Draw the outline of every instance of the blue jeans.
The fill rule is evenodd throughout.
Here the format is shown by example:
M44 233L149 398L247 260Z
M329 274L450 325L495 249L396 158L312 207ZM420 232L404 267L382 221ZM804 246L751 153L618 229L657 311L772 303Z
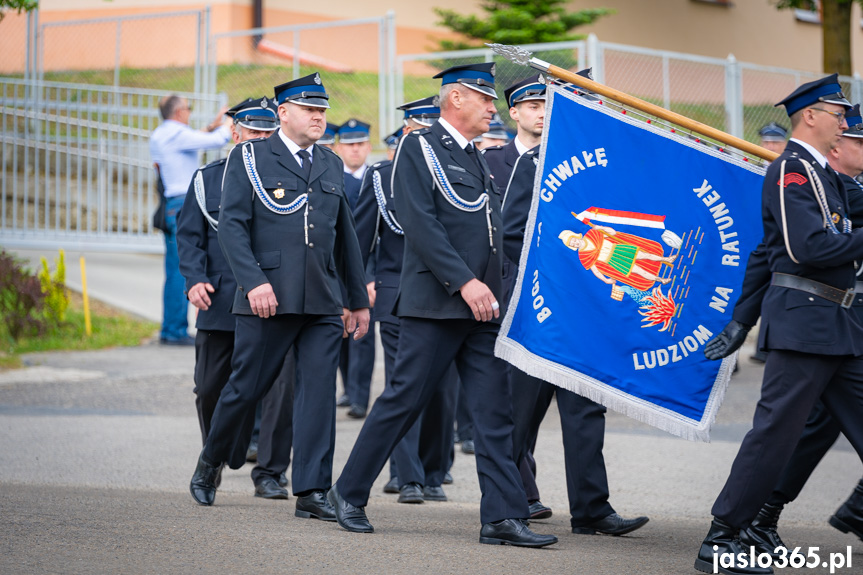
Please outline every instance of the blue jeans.
M160 338L168 340L179 340L188 337L188 322L187 318L188 304L184 289L184 279L180 272L176 234L178 216L184 202L184 196L167 198L166 211L166 225L168 229L164 234L166 250L165 257L165 283L163 291L163 318Z

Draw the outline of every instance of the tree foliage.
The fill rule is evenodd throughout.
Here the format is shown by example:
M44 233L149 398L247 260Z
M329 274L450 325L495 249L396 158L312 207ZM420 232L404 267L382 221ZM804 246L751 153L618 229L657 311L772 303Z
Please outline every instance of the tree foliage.
M823 72L837 72L843 75L850 75L852 71L851 44L851 31L852 21L851 14L852 6L856 2L863 6L863 0L821 0L817 2L813 0L773 0L778 9L800 9L817 11L820 7L822 27Z
M37 0L0 0L0 20L2 20L7 10L16 10L18 13L31 11L37 8Z
M613 14L615 10L604 8L588 9L572 12L565 9L568 0L486 0L480 5L485 14L484 18L474 15L463 15L451 10L435 8L435 12L441 19L439 24L463 35L474 42L441 40L440 47L445 50L453 50L471 48L481 46L483 42L491 42L514 45L578 40L584 36L570 33L576 27L592 23L603 16Z

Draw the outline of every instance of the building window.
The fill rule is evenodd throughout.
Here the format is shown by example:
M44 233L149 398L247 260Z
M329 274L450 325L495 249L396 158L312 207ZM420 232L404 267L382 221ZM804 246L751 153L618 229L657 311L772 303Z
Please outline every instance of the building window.
M812 0L815 5L814 10L798 9L794 9L795 18L799 21L808 23L821 24L820 0Z

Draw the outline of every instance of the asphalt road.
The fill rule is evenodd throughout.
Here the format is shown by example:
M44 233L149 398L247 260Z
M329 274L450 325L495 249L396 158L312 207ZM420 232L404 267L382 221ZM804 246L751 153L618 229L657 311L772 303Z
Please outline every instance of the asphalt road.
M254 498L249 468L227 471L214 508L195 506L187 490L200 446L192 389L193 350L148 345L104 351L36 354L25 358L33 366L0 375L0 573L487 573L525 573L657 574L692 573L693 558L708 526L710 505L721 487L754 409L762 370L744 359L731 385L709 444L683 441L615 414L609 414L605 452L613 505L623 516L649 515L649 525L627 537L572 535L569 529L559 422L556 411L550 412L541 431L536 454L542 500L556 512L550 520L533 523L534 530L558 535L560 544L539 551L479 544L479 492L473 457L458 453L453 471L455 483L446 487L450 502L403 505L381 491L387 472L376 483L367 511L377 531L370 535L350 534L331 524L293 516L295 498L273 502ZM852 548L852 567L838 573L863 573L863 543L832 528L825 521L861 478L861 462L842 438L814 473L802 496L782 514L781 532L787 542L807 548L817 546L822 557ZM338 412L335 470L339 472L362 425ZM376 371L375 390L382 389L382 370Z

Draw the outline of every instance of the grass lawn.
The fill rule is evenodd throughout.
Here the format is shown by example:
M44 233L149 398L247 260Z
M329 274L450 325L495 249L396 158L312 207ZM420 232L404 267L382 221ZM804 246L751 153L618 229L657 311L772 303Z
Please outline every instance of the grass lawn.
M70 291L70 304L68 310L66 323L52 333L22 338L14 343L0 325L0 341L3 345L0 349L0 369L21 367L20 355L25 353L61 350L89 350L120 346L134 346L153 336L160 327L156 323L140 319L102 303L91 299L90 303L92 334L89 338L85 335L84 322L83 301L80 294Z

